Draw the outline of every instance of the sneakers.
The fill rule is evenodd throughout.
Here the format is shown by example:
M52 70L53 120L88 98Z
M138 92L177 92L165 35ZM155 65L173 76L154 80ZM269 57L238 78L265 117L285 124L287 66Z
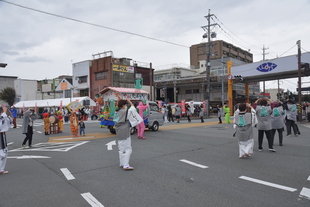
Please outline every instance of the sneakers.
M269 151L273 152L277 152L276 151L275 149L269 149Z
M139 136L138 135L138 139L142 139L145 140L147 138Z
M262 149L258 149L259 152L262 152L264 150Z
M127 171L134 170L134 168L130 166L124 168L123 169Z
M247 157L251 157L251 154L249 153L245 153L246 158Z
M2 171L1 170L0 174L8 174L8 171L4 171L6 170Z
M22 145L22 148L25 149L26 147L26 145Z

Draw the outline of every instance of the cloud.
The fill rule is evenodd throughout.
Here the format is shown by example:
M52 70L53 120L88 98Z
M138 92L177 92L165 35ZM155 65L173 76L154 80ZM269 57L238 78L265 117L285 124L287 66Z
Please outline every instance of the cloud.
M34 78L53 78L59 76L63 71L67 74L72 72L71 62L79 62L92 59L92 54L108 51L113 51L115 57L128 57L140 62L152 63L155 68L159 66L180 63L189 64L189 48L163 42L171 42L189 47L204 41L202 37L204 32L201 27L207 24L206 16L210 10L215 15L210 22L219 24L211 29L217 33L217 40L224 40L244 49L250 49L254 56L254 61L261 61L263 44L266 48L266 58L270 59L282 54L289 55L297 53L297 48L293 47L297 40L301 40L303 51L310 51L310 29L306 20L310 19L310 9L309 0L301 0L297 3L287 0L264 0L256 1L240 0L236 1L226 0L197 0L193 1L183 0L159 0L155 1L145 0L130 1L126 0L101 1L95 0L82 1L56 0L50 1L28 0L26 5L24 0L7 0L28 7L62 16L62 18L11 5L0 1L0 23L1 27L0 40L0 51L2 62L8 63L7 75L17 75L21 78L29 77L29 73ZM129 32L161 40L157 41L129 34ZM96 26L79 22L79 20L97 25ZM77 20L72 22L69 18Z
M18 62L25 62L29 63L42 62L53 62L50 60L42 57L28 56L28 57L26 56L24 57L22 57L16 58L17 63Z

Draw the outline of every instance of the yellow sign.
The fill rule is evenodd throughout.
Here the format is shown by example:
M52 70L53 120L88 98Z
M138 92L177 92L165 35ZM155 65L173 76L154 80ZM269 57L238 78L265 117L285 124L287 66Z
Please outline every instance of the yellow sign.
M134 72L134 67L130 66L118 65L113 65L113 71L125 72L132 73Z
M113 71L126 72L128 72L128 66L118 65L113 65Z
M82 105L81 106L80 102L76 101L74 101L70 102L67 106L68 110L71 112L73 112L79 109Z

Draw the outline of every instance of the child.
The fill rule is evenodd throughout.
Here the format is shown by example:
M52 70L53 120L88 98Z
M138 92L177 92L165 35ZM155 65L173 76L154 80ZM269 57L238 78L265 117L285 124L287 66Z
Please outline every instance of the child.
M43 113L44 129L45 135L49 135L49 132L48 134L50 126L49 113Z
M79 123L80 132L80 136L82 136L82 133L84 137L85 135L85 124L82 118Z
M249 104L241 103L239 107L234 114L234 127L236 131L234 135L238 138L239 148L239 158L241 158L250 157L253 152L254 141L253 136L253 126L257 125L257 120L256 116L255 111ZM249 109L251 110L246 110Z

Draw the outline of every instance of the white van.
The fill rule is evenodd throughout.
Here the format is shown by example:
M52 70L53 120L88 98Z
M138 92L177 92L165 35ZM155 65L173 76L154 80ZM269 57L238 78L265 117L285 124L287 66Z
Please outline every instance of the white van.
M161 126L164 124L163 115L160 111L161 110L157 104L156 102L152 101L147 101L147 102L149 105L148 111L149 111L148 123L146 124L146 128L151 129L154 131L156 131L160 128L158 127Z

